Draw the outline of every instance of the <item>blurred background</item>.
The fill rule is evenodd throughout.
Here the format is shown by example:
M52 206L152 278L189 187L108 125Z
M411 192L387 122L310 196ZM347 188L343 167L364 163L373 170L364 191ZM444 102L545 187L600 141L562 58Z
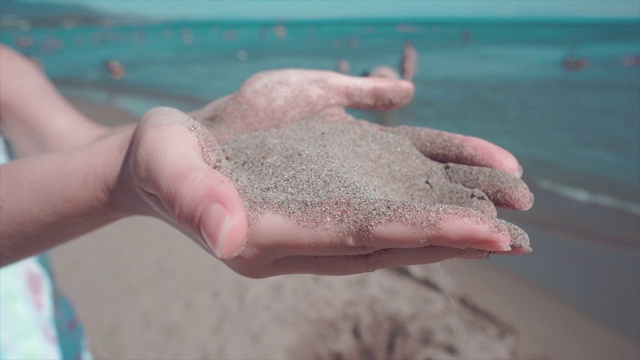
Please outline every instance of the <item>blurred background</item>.
M517 282L531 287L538 296L570 309L631 350L616 355L634 357L640 342L640 40L640 2L634 0L568 1L354 1L118 1L96 0L54 1L0 0L0 41L37 61L65 95L106 123L132 122L152 106L172 106L188 111L234 91L246 78L260 71L279 68L309 68L334 70L358 76L380 65L398 67L404 42L410 41L418 52L419 66L415 79L416 95L409 105L394 112L395 124L430 127L485 138L513 152L524 167L524 178L537 198L533 209L527 212L501 211L500 216L523 227L530 236L534 252L526 256L472 261L474 267L450 270L462 277L449 279L463 291L474 287L461 279L470 271L492 277L473 281L491 286L493 297L511 298ZM284 357L275 350L282 338L251 352L221 349L219 334L226 328L219 319L208 322L218 343L203 334L183 338L175 334L176 328L196 326L204 308L216 308L226 297L204 289L222 284L246 282L236 295L244 298L249 293L289 292L294 300L294 283L309 281L310 277L291 277L260 283L239 279L217 264L215 270L222 278L203 277L204 285L186 274L207 272L213 266L189 244L166 240L182 237L160 223L140 219L95 234L54 251L54 266L61 284L76 302L97 355L105 358L182 356L191 357L186 349L202 348L192 357ZM140 316L150 309L145 303L184 298L187 304L200 296L203 301L169 311L164 301L143 321ZM571 357L544 340L533 353L518 352L519 356ZM352 111L355 116L377 122L383 121L380 114ZM589 339L573 344L564 338L565 347L588 348ZM516 328L529 335L536 331L522 322ZM529 309L535 319L551 307ZM188 277L194 286L179 291ZM602 345L603 355L616 346ZM162 327L174 329L163 335L157 331ZM504 321L523 312L515 309ZM419 271L408 274L417 279Z

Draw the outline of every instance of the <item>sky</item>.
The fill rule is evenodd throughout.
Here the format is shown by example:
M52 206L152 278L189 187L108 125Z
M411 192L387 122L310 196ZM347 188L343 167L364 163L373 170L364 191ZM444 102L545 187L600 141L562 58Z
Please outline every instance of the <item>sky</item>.
M440 17L541 18L616 18L621 19L640 18L640 0L422 0L323 0L175 0L70 0L111 12L152 18L171 19L302 19L394 17Z

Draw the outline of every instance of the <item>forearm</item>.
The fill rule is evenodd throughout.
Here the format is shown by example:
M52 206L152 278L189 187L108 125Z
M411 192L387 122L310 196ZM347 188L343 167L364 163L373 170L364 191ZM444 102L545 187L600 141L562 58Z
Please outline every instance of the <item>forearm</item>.
M57 90L45 75L30 61L8 47L0 46L0 130L11 142L20 155L31 155L73 148L90 142L103 134L106 130L83 115L68 102Z
M133 130L130 129L77 149L29 157L0 166L0 267L43 251L116 220L126 215L114 203L114 193L117 181Z

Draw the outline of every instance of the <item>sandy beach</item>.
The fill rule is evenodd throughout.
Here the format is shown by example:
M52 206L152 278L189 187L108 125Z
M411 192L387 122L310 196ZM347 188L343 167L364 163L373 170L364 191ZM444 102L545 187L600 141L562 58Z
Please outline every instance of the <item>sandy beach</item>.
M86 328L94 354L98 359L221 358L384 358L513 359L636 359L640 357L639 341L623 334L523 278L485 261L449 261L439 265L417 266L346 277L287 276L258 280L242 278L202 251L181 233L156 219L136 217L123 220L54 249L51 253L59 287L72 299ZM93 119L110 126L135 121L135 117L123 111L74 98L73 103ZM544 220L519 214L514 222L528 229L554 230ZM533 253L525 256L536 256L536 239L532 237Z

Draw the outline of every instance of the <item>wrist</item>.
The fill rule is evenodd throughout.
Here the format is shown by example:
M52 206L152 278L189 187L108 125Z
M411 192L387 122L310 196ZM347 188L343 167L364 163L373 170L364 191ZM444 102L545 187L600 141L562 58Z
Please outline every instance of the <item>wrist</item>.
M114 186L125 156L130 136L127 132L121 132L76 149L49 153L25 158L2 165L2 180L0 187L4 207L11 210L0 216L0 266L43 251L128 215L113 204Z
M130 174L128 159L128 154L132 138L135 131L135 127L131 126L116 129L98 141L96 145L102 148L101 153L103 160L102 174L101 179L105 197L105 201L104 206L107 212L111 213L114 217L123 217L142 214L145 212L140 206L139 195L134 182Z

